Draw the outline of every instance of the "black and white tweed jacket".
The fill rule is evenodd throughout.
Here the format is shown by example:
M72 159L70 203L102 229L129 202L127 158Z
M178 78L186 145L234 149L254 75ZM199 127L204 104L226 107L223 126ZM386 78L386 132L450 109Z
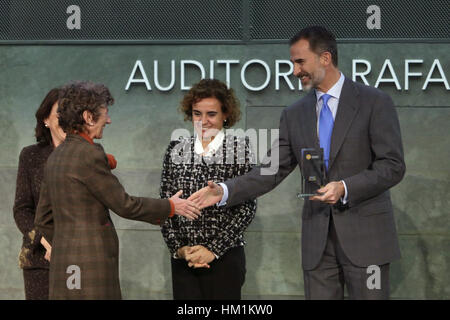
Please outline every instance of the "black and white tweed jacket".
M207 181L211 180L218 183L246 173L251 170L254 158L248 140L243 138L226 135L220 148L210 157L199 155L194 152L195 137L186 137L170 143L165 153L160 188L160 198L169 198L179 191L183 190L182 198L187 198L193 193L207 185ZM219 257L231 248L245 245L243 234L255 216L256 208L256 198L230 208L226 208L215 206L203 209L202 214L198 219L191 221L184 217L177 215L166 220L161 229L163 237L172 255L176 257L176 251L181 247L185 246L202 245Z

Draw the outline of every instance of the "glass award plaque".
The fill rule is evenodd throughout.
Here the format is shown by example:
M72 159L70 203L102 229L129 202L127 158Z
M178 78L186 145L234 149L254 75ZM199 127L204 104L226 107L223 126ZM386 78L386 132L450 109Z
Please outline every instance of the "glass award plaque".
M301 148L301 180L302 178L301 187L301 192L297 196L300 198L308 198L315 195L318 195L317 190L324 185L325 177L325 170L324 163L323 148Z

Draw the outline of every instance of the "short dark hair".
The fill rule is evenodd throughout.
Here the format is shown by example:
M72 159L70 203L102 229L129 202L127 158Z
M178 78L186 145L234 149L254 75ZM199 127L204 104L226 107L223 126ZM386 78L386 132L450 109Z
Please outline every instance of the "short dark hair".
M330 31L325 28L321 26L310 26L303 29L293 36L290 40L290 46L302 39L308 40L309 44L311 50L317 54L320 54L324 52L330 52L332 57L332 61L334 66L338 66L338 56L337 45L335 37Z
M180 109L184 114L185 121L192 121L192 109L194 104L203 99L214 97L221 103L222 112L227 115L227 120L222 127L227 128L231 127L241 118L241 113L239 105L239 101L236 97L232 88L228 88L226 84L216 79L203 79L192 87L184 97L181 103Z
M48 145L52 144L52 139L49 127L45 127L44 120L49 117L53 106L58 100L60 92L60 88L52 88L47 94L41 103L38 109L35 114L36 120L35 134L36 140L39 144L44 145Z
M85 123L83 116L83 112L86 110L91 112L95 121L97 120L100 114L100 108L105 107L114 103L114 100L109 90L105 85L88 81L73 81L62 87L62 93L59 100L58 115L60 128L61 127L65 133L83 132Z

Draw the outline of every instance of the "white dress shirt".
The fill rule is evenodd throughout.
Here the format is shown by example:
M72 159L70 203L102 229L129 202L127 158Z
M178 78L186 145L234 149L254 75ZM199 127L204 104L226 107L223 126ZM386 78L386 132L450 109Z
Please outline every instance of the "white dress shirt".
M216 135L213 140L209 143L205 150L203 147L202 142L200 136L196 133L196 138L194 146L194 150L196 154L206 156L212 156L222 145L222 144L225 137L224 130L223 127Z

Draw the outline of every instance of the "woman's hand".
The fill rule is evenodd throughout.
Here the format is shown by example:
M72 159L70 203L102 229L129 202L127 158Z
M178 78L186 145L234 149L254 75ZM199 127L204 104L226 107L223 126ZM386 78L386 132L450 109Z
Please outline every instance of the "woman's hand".
M51 251L52 247L51 246L46 240L44 237L41 237L40 243L43 245L46 250L45 257L44 255L45 260L49 261L50 263L51 255Z
M215 258L215 254L208 250L208 249L201 245L197 245L197 246L190 247L190 249L188 253L187 251L185 255L185 259L188 263L189 268L190 267L199 268L210 268L209 262L210 264Z
M177 256L180 258L185 259L186 254L191 252L191 248L193 247L188 246L184 246L180 248L177 251Z
M197 205L193 202L189 200L181 199L180 197L183 191L181 190L169 199L173 201L173 202L175 206L175 214L179 215L184 216L190 220L194 220L195 219L201 214L199 209Z

